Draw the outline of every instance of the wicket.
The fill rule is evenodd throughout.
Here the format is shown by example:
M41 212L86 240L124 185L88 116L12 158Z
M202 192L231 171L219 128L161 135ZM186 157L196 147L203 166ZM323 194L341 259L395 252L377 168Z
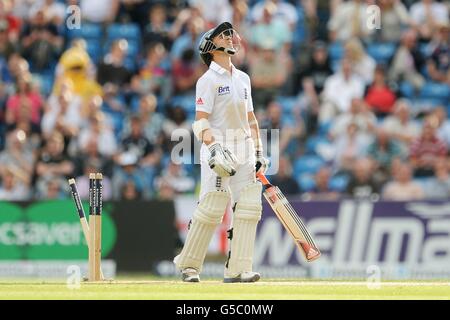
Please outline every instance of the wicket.
M101 222L103 187L102 178L103 180L102 173L94 173L89 175L89 225L86 219L84 210L82 206L81 201L76 184L75 179L70 179L68 180L72 195L79 217L85 239L88 245L89 252L88 265L89 274L88 279L90 281L96 281L105 280L101 268Z

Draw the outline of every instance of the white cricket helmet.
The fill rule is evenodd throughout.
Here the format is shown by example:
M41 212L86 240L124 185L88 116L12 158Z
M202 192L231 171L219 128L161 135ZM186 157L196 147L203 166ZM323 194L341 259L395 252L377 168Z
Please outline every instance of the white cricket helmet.
M240 46L240 37L238 33L232 27L231 23L227 22L223 22L216 27L206 32L202 37L200 41L199 48L199 52L203 61L208 65L209 65L212 60L212 56L211 52L216 50L219 51L223 51L229 55L233 55L239 50ZM217 47L214 43L212 39L218 36L225 38L231 37L232 43L231 47Z

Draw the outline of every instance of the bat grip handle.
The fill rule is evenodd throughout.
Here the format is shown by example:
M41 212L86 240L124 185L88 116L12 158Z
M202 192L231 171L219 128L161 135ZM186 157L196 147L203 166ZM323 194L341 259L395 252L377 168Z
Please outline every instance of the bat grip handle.
M257 173L256 175L257 177L261 182L264 186L270 185L270 183L266 177L263 173Z

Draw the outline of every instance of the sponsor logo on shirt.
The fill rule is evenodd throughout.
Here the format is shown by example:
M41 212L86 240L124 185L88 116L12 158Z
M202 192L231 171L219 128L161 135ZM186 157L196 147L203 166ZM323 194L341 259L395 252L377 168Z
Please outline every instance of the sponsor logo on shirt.
M248 99L247 88L244 88L244 99L247 100Z
M229 86L219 86L218 89L218 93L219 97L221 95L229 94L230 93L230 89Z
M196 102L197 105L203 105L204 104L202 99L203 98L199 97Z

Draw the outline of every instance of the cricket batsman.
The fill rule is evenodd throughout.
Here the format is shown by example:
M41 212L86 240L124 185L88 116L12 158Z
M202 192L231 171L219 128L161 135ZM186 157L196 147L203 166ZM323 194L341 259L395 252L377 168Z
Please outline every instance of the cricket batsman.
M265 172L269 164L268 159L264 158L258 125L253 109L250 78L247 74L235 68L230 59L240 48L240 37L229 22L224 22L204 34L200 42L199 51L201 58L209 68L198 80L196 86L196 118L192 126L195 136L202 144L200 151L201 175L201 186L198 206L193 215L185 244L180 254L174 258L174 262L182 274L182 280L186 282L200 282L199 276L208 247L216 227L220 224L229 202L233 209L233 218L232 227L229 231L230 247L224 273L224 283L243 282L257 282L260 278L260 274L252 270L254 245L257 224L261 217L262 207L261 197L262 185L256 178L256 172Z

